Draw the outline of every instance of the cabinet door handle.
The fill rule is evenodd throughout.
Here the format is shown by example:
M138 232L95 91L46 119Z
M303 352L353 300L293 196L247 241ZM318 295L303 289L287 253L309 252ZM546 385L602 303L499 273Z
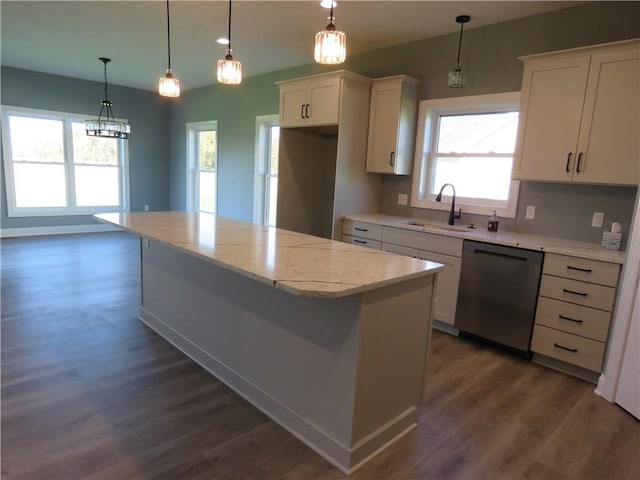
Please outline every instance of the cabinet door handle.
M368 232L368 229L359 227L354 227L354 230L364 232Z
M580 152L578 156L576 169L577 173L581 173L581 163L583 156L583 152Z
M561 314L557 315L560 319L567 320L572 322L579 323L579 324L583 323L583 320L575 319L568 317L565 316Z
M570 165L571 160L573 153L574 152L569 152L567 157L566 166L566 172L569 173L571 172Z
M306 105L305 104L301 104L300 116L303 120L305 118L304 114L304 110Z
M554 347L568 351L575 353L578 352L578 349L567 347L566 347L554 342Z
M356 243L363 244L367 244L368 242L363 240L355 239L352 240Z
M305 109L305 118L308 119L310 118L309 111L310 104L306 104Z
M395 152L391 152L390 155L390 160L389 165L393 167L395 163Z
M586 293L583 293L574 291L564 288L563 287L563 292L567 293L581 296L585 297L589 294Z
M574 270L587 273L591 273L592 271L592 269L587 269L576 267L572 267L574 266L567 265L566 269Z

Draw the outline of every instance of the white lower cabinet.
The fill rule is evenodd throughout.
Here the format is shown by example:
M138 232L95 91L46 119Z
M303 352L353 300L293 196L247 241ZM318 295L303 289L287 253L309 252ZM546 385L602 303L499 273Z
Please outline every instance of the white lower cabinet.
M361 246L381 250L382 227L379 225L363 222L359 222L348 220L342 220L342 231L341 242L350 243Z
M534 353L534 361L545 364L592 381L596 381L604 359L610 322L615 300L620 266L616 264L547 253L544 262L531 348Z
M453 327L455 316L460 275L463 240L453 237L413 231L390 227L382 227L382 250L394 253L437 262L444 264L444 269L438 273L436 291L434 302L434 319Z

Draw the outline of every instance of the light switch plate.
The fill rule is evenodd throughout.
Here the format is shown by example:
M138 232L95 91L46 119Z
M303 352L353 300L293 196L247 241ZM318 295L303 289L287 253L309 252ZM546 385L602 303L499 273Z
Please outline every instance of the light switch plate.
M602 227L604 219L604 213L600 212L594 212L593 214L591 227Z
M407 205L408 201L408 195L406 194L398 194L398 204L401 205Z
M534 206L528 205L526 208L526 213L525 218L531 220L535 218L535 211L536 207Z

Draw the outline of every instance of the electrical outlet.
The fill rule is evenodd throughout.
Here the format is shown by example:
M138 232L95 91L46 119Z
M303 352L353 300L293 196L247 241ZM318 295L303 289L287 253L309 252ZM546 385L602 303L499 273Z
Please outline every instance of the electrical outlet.
M398 194L398 204L401 205L407 205L408 201L408 195L406 194Z
M593 214L591 227L597 227L599 228L602 227L604 219L604 213L600 212L594 212Z
M149 211L149 205L145 204L144 207L144 211Z
M148 239L143 239L143 246L146 248L150 248L150 240Z
M526 213L525 218L531 220L533 220L535 217L535 211L536 207L534 206L528 205L526 208Z

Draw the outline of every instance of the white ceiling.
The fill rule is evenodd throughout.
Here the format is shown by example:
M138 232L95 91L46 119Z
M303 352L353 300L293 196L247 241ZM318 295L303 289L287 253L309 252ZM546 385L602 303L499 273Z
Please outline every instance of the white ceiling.
M132 1L20 1L2 0L0 4L1 26L1 59L2 65L98 81L103 80L103 67L97 58L103 56L113 58L107 72L111 83L152 90L157 88L157 78L164 74L167 65L166 2L154 0ZM586 3L569 1L379 1L341 0L335 10L336 26L347 33L348 54L374 49L459 31L454 17L463 13L471 16L467 29L565 8ZM234 57L242 62L245 77L313 62L313 36L326 25L327 10L321 7L318 0L288 1L262 1L235 0L233 4L232 40ZM215 63L225 52L225 47L216 43L216 38L226 36L228 2L170 0L172 70L185 90L215 83Z

